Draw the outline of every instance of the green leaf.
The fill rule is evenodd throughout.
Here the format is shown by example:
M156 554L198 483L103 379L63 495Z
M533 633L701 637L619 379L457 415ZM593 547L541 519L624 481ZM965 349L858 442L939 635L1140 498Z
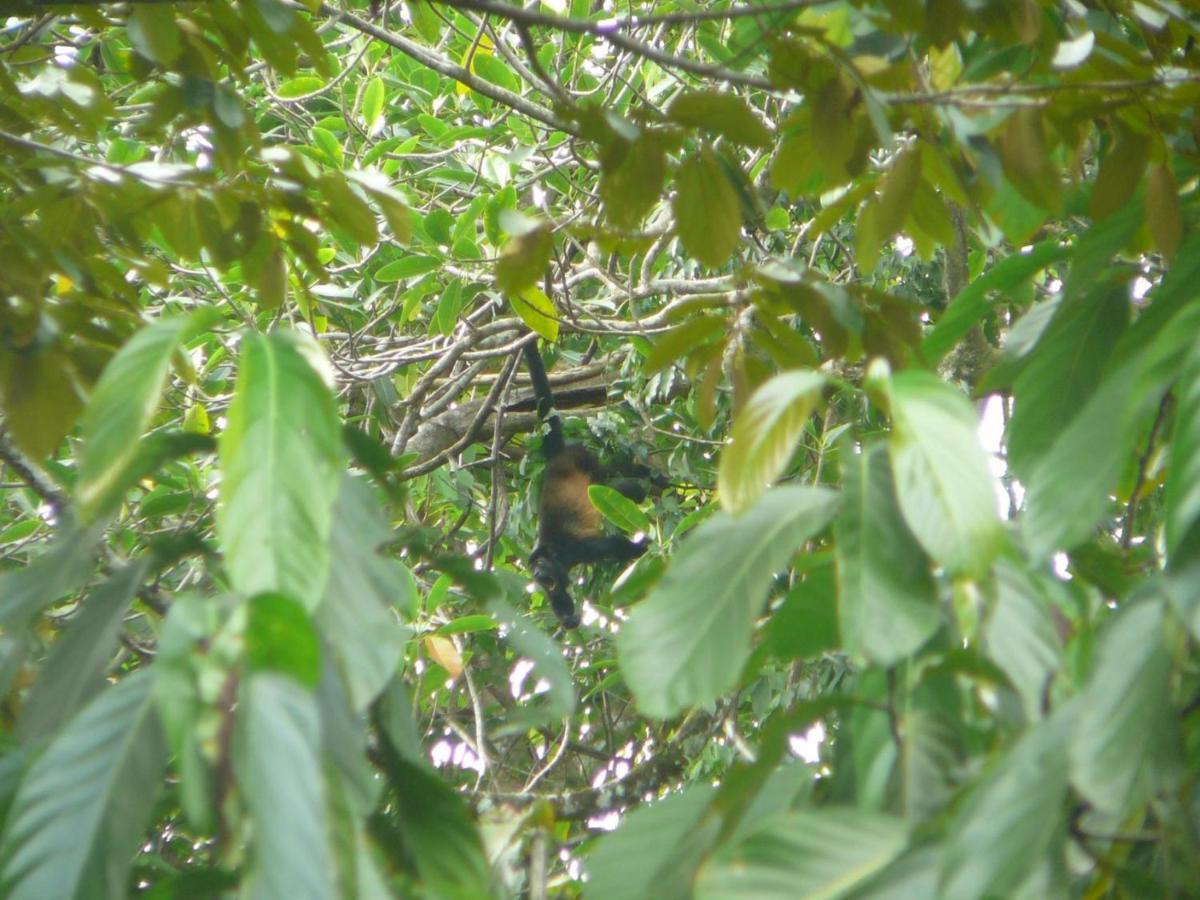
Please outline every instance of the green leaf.
M1200 344L1192 349L1176 389L1177 406L1174 431L1171 440L1165 496L1166 509L1165 532L1167 550L1173 569L1189 560L1178 558L1185 547L1189 552L1184 556L1192 556L1200 546Z
M772 135L742 97L735 94L709 90L705 91L688 91L676 97L665 112L668 119L682 125L696 127L722 136L735 143L760 148L769 147L772 142Z
M306 357L319 359L320 349L297 333L277 332L265 337L247 333L243 339L239 376L220 443L221 489L217 515L217 531L233 587L246 595L268 592L285 593L312 611L322 596L328 572L331 511L338 488L342 444L333 394Z
M494 630L499 627L499 623L490 615L468 615L451 620L435 630L434 634L445 636L456 634L473 633Z
M8 900L44 900L48 898L97 898L125 896L130 862L144 838L144 830L157 801L167 754L151 693L152 679L146 670L135 673L98 695L50 744L25 774L7 817L0 852L3 868L0 878L0 890Z
M547 715L556 719L570 715L576 708L576 698L572 677L559 645L542 632L536 629L507 602L499 597L494 597L486 604L489 611L506 631L506 638L518 653L530 659L534 664L533 675L548 681L549 689L545 696L547 701L545 708Z
M286 897L301 900L334 898L333 869L327 842L325 783L320 757L321 739L317 705L310 691L288 677L265 672L252 673L242 684L234 746L234 771L253 826L254 841L250 849L250 869L243 895L264 900Z
M772 482L784 472L811 415L820 399L825 380L821 373L807 370L797 370L776 375L757 389L739 412L732 429L730 442L722 451L718 475L718 488L722 505L733 513L741 512L753 505Z
M279 308L286 298L288 271L286 256L281 248L277 247L272 250L263 264L259 273L257 288L257 301L260 308L267 311L273 311Z
M344 151L341 143L333 133L325 128L314 126L311 131L313 145L321 151L328 159L331 164L340 169L344 164Z
M80 610L51 648L38 677L22 704L16 732L24 743L53 734L74 716L77 710L104 687L106 673L114 655L125 614L148 568L148 558L142 558L121 567L80 604Z
M883 814L854 809L833 807L816 810L801 810L766 821L735 846L718 852L701 868L696 881L695 897L699 900L749 900L753 898L838 898L893 860L905 846L907 836L903 821Z
M363 245L371 245L378 239L378 233L375 216L371 208L350 186L340 173L327 172L318 179L318 186L326 203L326 211L333 223L345 229L354 240Z
M846 448L842 454L843 503L835 527L838 586L838 618L844 649L881 665L890 666L917 650L934 632L941 621L930 563L902 518L885 447L874 443L856 454Z
M1064 799L1067 793L1067 770L1066 749L1074 719L1074 706L1063 707L1024 736L987 774L949 828L949 838L944 857L940 896L952 900L976 900L1007 895L1056 845L1061 845L1065 837Z
M130 42L140 54L164 67L169 67L177 60L182 50L180 30L171 7L147 4L132 6L127 23Z
M539 287L531 286L516 293L509 293L509 298L514 310L529 328L548 342L552 343L557 340L559 327L557 311L549 297Z
M1169 262L1173 262L1184 234L1184 223L1182 210L1180 206L1177 186L1170 167L1164 163L1153 167L1148 178L1145 202L1145 216L1147 225L1160 251Z
M1060 174L1052 159L1051 148L1047 146L1042 109L1029 106L1023 106L1016 109L1007 119L997 142L997 147L1007 179L1028 202L1053 213L1059 212L1062 206Z
M385 99L385 88L382 78L376 76L369 81L363 91L360 109L361 117L368 134L375 134L381 126Z
M737 678L749 652L750 636L776 571L785 565L797 548L826 525L836 510L837 496L825 489L795 486L771 490L741 517L720 512L690 532L663 577L646 600L634 608L616 639L621 669L644 714L660 718L671 717L687 706L710 702L736 685Z
M394 282L421 275L440 269L444 263L440 258L433 256L408 255L392 261L382 266L376 270L373 277L377 282L384 283Z
M620 153L609 152L602 155L599 191L606 217L615 228L625 230L636 229L644 218L658 202L662 194L666 171L666 158L662 140L655 133L644 133L634 142L619 141Z
M988 296L994 292L1001 300L1038 272L1068 255L1071 249L1064 246L1055 238L1036 245L1028 251L1011 255L992 266L980 278L972 280L953 300L924 338L921 350L931 362L941 359L974 324L984 317L990 307Z
M601 836L586 861L588 876L588 900L640 900L663 895L659 873L669 862L676 849L691 837L714 794L714 787L701 783L634 809L614 832Z
M320 678L321 656L317 634L304 608L294 600L277 593L263 593L250 598L244 639L247 669L252 672L276 672L290 676L305 686L314 687Z
M1022 570L1014 561L1002 559L997 562L994 601L983 628L983 645L987 654L1006 674L1021 698L1027 720L1033 722L1040 718L1049 679L1061 666L1061 647L1050 611L1049 599L1038 575Z
M651 374L660 371L685 355L709 343L711 339L722 333L728 326L727 320L721 317L706 315L698 315L683 322L657 338L646 357L645 372Z
M809 570L802 581L793 588L772 616L765 634L766 643L774 656L784 660L813 658L828 650L836 650L842 646L838 623L838 601L832 556L825 555L820 564Z
M1026 480L1068 423L1093 394L1120 335L1128 323L1130 313L1127 287L1118 283L1085 295L1065 296L1054 317L1047 327L1014 384L1014 407L1008 430L1008 457L1014 473Z
M1148 161L1151 147L1150 141L1146 135L1128 128L1118 125L1116 138L1110 150L1101 163L1100 170L1092 190L1090 212L1093 218L1102 219L1122 209L1132 198L1140 182Z
M878 223L878 232L880 240L887 240L899 232L910 210L917 187L921 180L921 151L919 142L915 142L896 156L882 181L879 200Z
M77 496L84 513L95 516L119 500L128 483L128 474L140 448L140 441L158 407L175 351L191 335L212 324L215 316L210 310L185 317L162 319L136 333L109 362L101 376L86 410L82 425L82 445Z
M65 352L46 350L17 355L0 347L0 401L5 419L5 427L20 450L35 460L41 460L55 452L70 429L83 406L76 377L77 366Z
M1161 791L1175 787L1183 773L1183 747L1172 703L1172 651L1168 643L1163 604L1156 599L1146 599L1125 607L1101 634L1091 676L1079 699L1080 711L1070 739L1071 782L1096 809L1124 818Z
M707 267L716 268L725 264L739 246L742 218L737 193L713 152L706 148L681 164L676 176L676 192L672 205L676 232L688 253Z
M624 531L632 533L647 532L650 528L650 522L638 505L615 489L601 484L593 484L588 487L589 500L607 520Z
M387 818L377 817L374 824L386 822L387 830L375 828L385 845L402 847L413 862L431 896L451 900L470 900L493 897L489 864L482 842L463 798L429 767L404 758L389 746L384 763L393 791L386 808Z
M282 99L293 99L316 93L326 87L325 79L315 76L307 75L293 78L281 83L276 93Z
M510 295L519 294L537 285L546 272L553 249L553 237L549 226L544 223L539 223L519 234L511 235L496 265L495 280L497 289Z
M99 522L86 529L69 527L53 541L47 550L20 568L0 575L0 624L9 632L25 627L32 618L70 591L79 587L92 575L96 544L103 533L105 522Z
M417 599L411 592L412 578L401 562L379 554L379 548L393 538L386 519L365 481L344 474L334 511L330 543L332 558L328 584L315 617L321 633L337 660L353 710L360 711L375 698L396 672L408 639L407 629L397 620L396 611L410 612Z
M910 528L927 553L953 575L983 576L1001 547L1002 531L996 508L995 487L984 452L977 441L974 409L958 391L927 372L907 371L893 377L889 391L894 425L891 443L893 469L900 508Z

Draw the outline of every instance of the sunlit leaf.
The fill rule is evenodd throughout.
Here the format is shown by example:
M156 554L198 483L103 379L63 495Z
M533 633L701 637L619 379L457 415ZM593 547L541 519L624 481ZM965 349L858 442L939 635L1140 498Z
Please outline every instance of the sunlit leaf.
M737 513L749 508L784 470L795 452L797 444L818 401L825 382L824 375L814 371L798 370L779 374L759 387L740 410L733 426L730 442L722 453L718 475L718 487L723 505L732 512Z
M716 268L728 261L740 242L742 216L737 194L713 152L707 148L683 163L676 176L676 193L672 205L676 231L686 251L709 268Z

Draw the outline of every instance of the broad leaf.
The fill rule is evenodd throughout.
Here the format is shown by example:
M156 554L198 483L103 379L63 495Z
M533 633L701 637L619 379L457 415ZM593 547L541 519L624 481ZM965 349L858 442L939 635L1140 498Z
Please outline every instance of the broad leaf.
M148 560L144 558L123 566L79 604L79 610L64 632L52 646L39 676L22 705L17 731L23 742L51 735L71 719L82 705L104 687L106 671L115 654L123 619L148 567Z
M678 124L697 127L724 137L736 143L754 147L764 148L770 145L772 138L771 133L751 110L745 100L736 94L714 91L687 91L675 98L666 111L667 118Z
M835 528L838 587L838 617L844 649L883 665L891 665L914 651L930 637L941 621L930 563L901 516L885 446L875 444L856 454L847 447L842 456L843 503Z
M1124 285L1106 287L1093 293L1065 297L1014 384L1014 408L1008 435L1009 462L1017 474L1025 479L1067 423L1093 393L1116 343L1129 318L1128 292Z
M676 192L672 205L676 231L686 251L706 266L713 268L720 267L728 261L740 242L742 215L737 193L713 152L706 148L682 164L676 176Z
M616 228L635 229L661 198L666 171L665 152L661 138L653 133L644 133L632 143L620 142L620 152L615 154L610 151L602 156L599 192L606 216Z
M497 290L509 294L518 294L536 286L546 272L553 249L553 237L550 227L542 222L510 237L496 265L495 280Z
M25 774L7 819L0 850L3 867L0 884L8 900L43 900L50 897L89 900L126 897L129 863L144 838L143 832L160 790L167 752L151 693L152 679L146 670L132 675L100 694L59 734Z
M995 484L976 434L976 422L972 407L958 391L928 373L912 371L898 374L891 380L890 395L894 425L892 436L891 456L900 508L907 523L927 553L954 575L983 576L1000 547L1002 533L996 509Z
M1074 721L1072 707L1063 707L1027 734L993 767L951 825L943 864L941 896L953 900L974 900L1007 895L1054 845L1065 840L1064 798L1067 792L1066 744Z
M900 820L878 813L846 808L797 811L768 821L735 846L719 853L701 869L696 882L696 900L749 900L753 898L775 898L791 900L839 897L894 859L906 844L906 829Z
M1124 817L1160 791L1172 787L1183 773L1183 747L1171 700L1171 654L1168 646L1163 603L1145 598L1123 609L1102 633L1089 683L1080 697L1080 710L1070 743L1071 782L1096 809Z
M261 672L249 675L242 685L234 747L234 771L255 829L245 896L265 900L284 897L311 900L335 897L332 863L328 847L325 805L325 781L320 758L320 724L313 694L285 675Z
M1176 391L1177 406L1174 433L1171 440L1165 498L1166 502L1165 536L1168 553L1173 566L1190 561L1200 550L1200 344L1192 349Z
M508 295L513 308L529 328L550 343L557 340L559 328L558 313L551 299L538 287L533 285Z
M162 319L136 333L108 363L87 406L82 424L82 446L76 495L85 513L95 514L116 500L127 485L129 469L140 448L140 441L158 407L170 368L172 355L190 335L212 324L213 314L208 311L185 317Z
M408 638L407 629L398 621L397 611L411 611L416 598L412 596L412 579L403 564L380 554L377 549L392 537L378 505L363 480L344 475L334 512L334 522L330 542L332 558L329 580L315 619L336 658L354 710L362 710L394 676Z
M819 399L825 380L823 375L813 371L800 370L779 374L759 387L740 410L733 426L730 442L722 452L718 475L718 488L723 506L736 514L749 508L784 470L794 454L796 446Z
M645 715L668 717L688 706L709 702L734 687L749 650L750 635L775 574L805 541L826 526L836 509L836 496L825 489L792 486L769 491L742 517L720 512L692 531L651 595L633 610L616 638L621 668Z
M658 876L680 844L690 840L715 791L711 786L700 784L639 807L626 817L617 830L600 838L587 860L589 900L634 900L663 895L665 888Z
M591 503L600 511L604 518L626 532L647 532L650 527L649 519L635 503L616 490L605 485L593 484L588 487L588 493Z
M266 337L249 334L244 338L238 382L220 444L222 478L217 530L234 587L246 595L275 591L289 595L312 611L323 594L328 571L331 510L337 491L342 442L332 393L304 355L320 352L296 334L276 333Z
M1027 720L1033 722L1040 718L1049 679L1061 665L1061 648L1044 590L1039 583L1039 576L1025 571L1014 561L1003 559L997 563L994 599L983 629L984 647L988 656L1005 672L1022 701Z
M252 597L247 604L247 620L244 638L246 667L250 672L272 672L288 675L308 687L315 687L320 676L321 658L318 636L306 611L300 604L285 595L277 593L264 593Z
M105 523L99 521L88 528L68 527L55 539L44 553L34 558L23 567L0 575L0 624L10 631L21 627L44 609L84 583L92 573L95 546L103 532Z

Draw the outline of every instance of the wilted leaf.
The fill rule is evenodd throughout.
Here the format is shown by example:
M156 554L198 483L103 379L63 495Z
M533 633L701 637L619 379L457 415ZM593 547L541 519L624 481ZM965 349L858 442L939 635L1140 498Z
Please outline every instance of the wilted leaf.
M462 659L457 649L449 638L434 634L424 637L425 648L431 659L445 670L449 675L451 679L456 679L461 675L463 667Z

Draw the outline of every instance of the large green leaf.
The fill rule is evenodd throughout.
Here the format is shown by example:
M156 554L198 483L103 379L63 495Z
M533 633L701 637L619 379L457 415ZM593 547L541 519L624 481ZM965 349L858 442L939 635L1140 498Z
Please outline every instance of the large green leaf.
M1071 781L1096 809L1124 816L1158 792L1174 785L1182 773L1183 747L1171 701L1171 654L1166 635L1163 603L1149 599L1127 606L1102 633L1089 683L1081 694L1079 715L1070 741Z
M838 618L844 649L883 665L890 665L916 650L937 629L940 619L929 561L901 516L885 446L875 444L856 454L847 449L842 458L843 503L835 528L838 587Z
M687 91L677 96L665 112L669 120L684 125L697 127L724 137L736 143L754 147L765 148L771 144L772 135L742 97L735 94L708 90L704 91Z
M676 232L688 253L710 268L722 266L731 256L739 244L742 219L737 193L713 152L706 148L682 164L676 176L676 193L672 204Z
M1167 548L1173 566L1188 562L1200 551L1200 343L1192 349L1176 390L1177 406L1174 431L1171 442L1166 489L1166 511L1165 532Z
M667 717L690 705L709 702L734 686L749 651L751 633L775 573L783 567L801 544L823 528L835 513L837 497L828 490L795 486L771 490L742 516L718 513L691 532L651 595L633 610L616 638L621 668L645 715Z
M689 839L713 796L714 788L701 783L652 803L640 806L625 819L617 830L600 838L587 861L589 900L641 900L664 895L666 886L658 881L659 872L667 865L679 845Z
M119 492L126 486L127 474L140 448L140 441L156 410L170 370L171 358L181 343L213 319L212 310L190 316L162 319L136 333L107 364L83 417L77 496L84 513L93 514L119 497Z
M776 375L757 389L740 411L733 425L730 442L722 452L718 475L718 487L723 505L732 512L739 513L749 508L784 470L794 454L797 443L819 399L825 380L823 375L815 371L799 370Z
M321 736L317 707L313 694L288 676L265 672L252 673L242 685L234 753L234 770L254 827L250 869L245 896L267 900L286 897L298 900L334 898L332 862L326 840L325 782L320 759Z
M828 808L819 810L801 810L768 821L736 845L715 855L701 870L696 881L696 900L770 900L795 900L840 897L894 859L905 846L907 835L902 821L883 814L848 808Z
M1014 408L1008 431L1008 459L1014 472L1025 479L1056 437L1092 394L1116 343L1129 318L1128 289L1117 284L1089 294L1065 297L1014 384Z
M1064 800L1067 790L1067 745L1073 720L1073 707L1064 707L1025 735L989 772L962 809L951 828L943 862L941 895L949 900L975 900L1006 895L1057 844L1065 840Z
M248 333L244 339L238 382L220 444L222 482L217 517L218 534L234 587L247 595L274 590L291 596L312 611L323 594L328 573L331 509L337 492L341 447L339 424L332 393L305 356L319 351L299 335L283 332L264 337Z
M894 425L891 456L899 505L906 521L927 553L954 575L983 576L1000 548L1002 533L996 509L995 483L976 435L976 421L973 409L963 395L929 373L911 370L897 375L891 380L890 395Z
M648 131L632 142L619 141L616 147L617 152L609 151L602 156L599 186L599 193L607 219L617 228L635 229L661 198L666 171L665 152L662 139L656 134Z
M336 657L354 709L361 710L378 694L395 673L407 641L407 631L397 618L397 611L412 609L412 578L401 563L379 554L378 549L392 536L380 508L363 480L344 475L334 512L334 523L331 538L332 565L324 596L315 618Z
M84 599L77 614L52 647L38 677L23 704L18 722L18 735L25 741L50 735L72 718L78 709L105 685L104 676L116 650L118 637L124 616L147 570L148 560L143 558L120 568L101 586Z
M1015 561L1004 559L997 563L994 600L984 626L984 647L988 655L1005 673L1020 696L1028 721L1036 721L1040 716L1049 679L1061 664L1061 649L1045 592L1039 583L1039 576L1023 570Z
M0 887L8 900L44 900L51 897L90 900L126 897L129 863L144 837L143 832L161 786L167 751L151 695L152 679L148 672L138 672L100 694L52 742L26 773L8 816L0 850L3 868Z

